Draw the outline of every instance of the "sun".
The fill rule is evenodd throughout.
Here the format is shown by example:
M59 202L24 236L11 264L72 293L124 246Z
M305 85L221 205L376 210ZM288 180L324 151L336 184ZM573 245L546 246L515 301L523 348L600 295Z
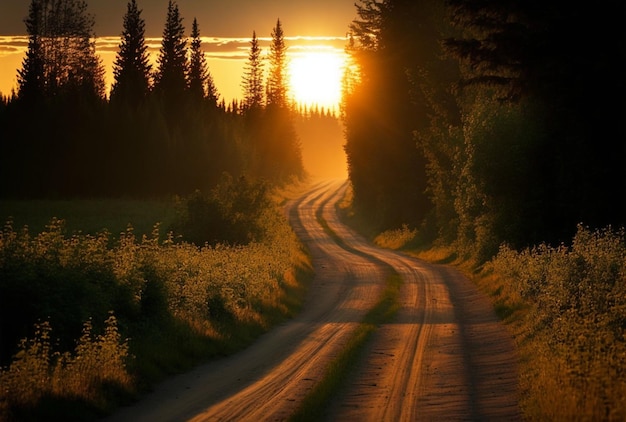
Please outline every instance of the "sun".
M345 53L332 51L313 51L301 51L290 58L288 69L291 95L296 103L302 105L323 107L327 109L336 109L341 101L343 72L346 65Z

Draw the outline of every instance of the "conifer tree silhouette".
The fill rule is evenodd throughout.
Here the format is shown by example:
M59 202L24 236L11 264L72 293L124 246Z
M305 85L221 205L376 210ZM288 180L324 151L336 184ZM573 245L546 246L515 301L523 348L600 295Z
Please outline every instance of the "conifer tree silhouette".
M57 95L65 93L76 93L80 99L85 94L104 98L104 68L100 58L96 55L94 26L95 22L94 17L87 12L87 3L83 0L32 0L29 9L29 15L25 21L29 38L29 48L23 63L23 67L18 72L18 84L22 95L32 95L36 92L42 95Z
M145 39L145 22L141 16L142 11L138 9L136 0L132 0L128 3L123 25L124 27L118 52L113 67L114 81L112 85L111 96L112 101L121 100L137 106L146 96L150 89L152 67L149 61Z
M267 84L267 101L268 105L274 105L280 107L287 107L287 78L286 74L287 60L286 51L287 53L287 47L285 43L281 21L278 19L276 25L272 31L272 41L270 47L270 53L269 58L270 66Z
M242 84L244 97L242 105L245 110L258 109L263 107L265 98L263 82L264 80L264 64L261 55L262 52L255 32L254 30L250 44L250 49L247 63L246 64Z
M187 80L188 71L187 52L187 40L184 35L185 29L183 25L183 19L180 15L178 6L175 1L170 0L168 4L168 8L166 21L163 33L162 43L157 61L158 67L155 75L154 88L155 92L162 97L166 105L174 108L181 104L187 90L188 83Z
M195 99L202 99L206 98L211 104L217 106L218 94L213 78L209 70L205 55L202 49L202 43L197 19L194 18L192 26L191 39L189 55L189 71L188 75L190 95Z

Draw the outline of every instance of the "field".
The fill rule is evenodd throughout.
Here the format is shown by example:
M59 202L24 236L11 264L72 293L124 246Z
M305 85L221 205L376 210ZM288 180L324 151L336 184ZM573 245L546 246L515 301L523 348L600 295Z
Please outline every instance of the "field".
M311 271L308 259L276 203L271 201L257 222L263 229L263 238L236 247L223 244L196 246L166 232L178 216L174 201L82 200L78 201L6 201L1 204L1 214L14 220L0 231L0 332L3 336L0 354L0 420L27 420L50 417L92 420L108 413L120 404L131 400L159 380L210 359L240 350L274 325L294 315L300 307Z
M156 222L161 223L162 227L169 227L175 217L176 211L174 199L150 200L108 199L106 200L0 200L0 218L4 224L10 217L13 221L13 226L17 229L27 225L32 233L38 233L44 230L52 218L57 218L65 221L66 228L69 233L80 231L85 234L95 235L105 229L117 237L131 225L138 236L150 235Z

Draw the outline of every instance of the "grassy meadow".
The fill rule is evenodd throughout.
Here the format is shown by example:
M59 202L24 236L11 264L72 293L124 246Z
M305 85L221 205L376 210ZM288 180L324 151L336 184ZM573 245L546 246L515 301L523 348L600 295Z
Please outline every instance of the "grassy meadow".
M9 201L1 203L1 215L13 218L0 232L0 390L0 421L53 419L92 420L107 414L123 403L133 400L159 380L213 358L229 354L246 346L275 324L293 316L299 309L312 271L306 255L276 202L269 201L254 223L262 235L247 243L238 245L216 244L195 245L166 230L179 218L175 201Z
M151 234L155 224L160 223L162 227L169 227L176 217L176 199L146 200L129 199L57 200L8 200L2 199L0 203L0 218L3 223L11 219L15 228L21 228L27 225L32 233L41 233L54 217L65 222L65 230L69 233L80 232L87 234L95 235L105 229L115 237L126 231L129 225L133 227L134 233L139 236Z

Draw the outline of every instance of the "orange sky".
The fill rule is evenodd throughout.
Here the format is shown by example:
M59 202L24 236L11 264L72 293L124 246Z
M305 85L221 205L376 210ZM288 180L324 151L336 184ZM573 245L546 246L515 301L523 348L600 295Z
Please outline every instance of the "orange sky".
M316 36L345 36L348 25L356 16L355 0L177 0L181 15L185 18L187 27L196 17L204 36L233 37L249 36L254 29L259 34L269 35L278 17L284 24L285 32L295 36L299 35ZM120 35L122 28L123 17L128 0L87 0L89 10L96 18L96 36ZM29 0L0 0L0 35L19 35L25 33L23 19L28 13ZM142 15L146 21L147 36L161 36L167 9L168 0L137 0L139 8L143 10Z
M292 58L302 54L308 50L323 51L342 56L346 42L345 37L350 23L356 14L353 0L289 0L177 0L185 25L189 26L194 17L198 19L210 70L219 92L227 102L241 97L241 77L249 49L249 43L253 29L261 39L262 46L267 46L276 19L280 18L287 39L288 53ZM28 11L29 0L0 0L0 93L9 94L16 85L16 74L21 65L27 42L23 20ZM107 84L111 83L111 68L118 47L123 18L128 0L88 0L89 10L96 17L96 33L99 37L97 50L103 60L107 74ZM155 55L158 50L166 12L168 0L137 0L146 23L147 35L156 39L148 40Z
M226 102L241 98L241 84L245 63L248 56L250 44L250 38L227 38L203 37L203 48L205 52L210 72L213 77L219 93ZM16 74L21 65L27 45L27 36L16 37L0 36L0 93L7 95L16 87L17 81ZM336 56L339 61L345 57L344 49L346 44L346 39L342 37L289 37L285 38L288 46L288 57L293 60L312 52L316 54L322 53L327 56ZM118 50L119 42L119 37L100 37L97 43L97 51L101 58L106 70L107 86L112 82L112 65ZM147 38L149 49L154 61L160 47L160 38ZM270 41L269 37L264 37L259 40L262 48L267 52ZM309 90L314 93L322 90L313 88ZM320 104L327 107L331 104ZM322 79L318 83L325 83Z

